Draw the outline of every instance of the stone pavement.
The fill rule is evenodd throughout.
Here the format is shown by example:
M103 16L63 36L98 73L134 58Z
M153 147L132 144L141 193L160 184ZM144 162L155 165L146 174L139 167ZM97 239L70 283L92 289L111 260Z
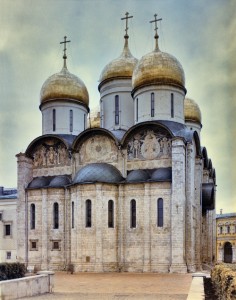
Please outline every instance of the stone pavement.
M192 274L171 274L137 273L86 273L68 274L65 272L57 272L54 277L55 283L53 294L47 294L39 296L24 298L26 300L48 300L61 299L65 300L70 299L97 300L124 299L149 300L153 299L166 300L186 300L187 298L192 280Z

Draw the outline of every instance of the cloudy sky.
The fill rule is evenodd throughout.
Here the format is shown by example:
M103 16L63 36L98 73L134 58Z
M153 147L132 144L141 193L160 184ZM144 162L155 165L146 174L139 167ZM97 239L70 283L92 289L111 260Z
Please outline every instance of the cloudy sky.
M217 212L221 208L226 212L236 211L236 128L235 124L236 112L236 102L234 90L236 79L236 4L234 0L120 0L0 0L0 166L0 186L13 187L17 186L17 171L15 153L24 152L30 142L41 133L41 113L39 109L39 95L43 82L52 74L60 71L62 64L62 47L59 43L66 34L71 41L68 45L68 70L84 80L90 95L90 106L91 110L99 104L99 94L97 90L99 76L104 66L113 59L120 55L123 47L124 21L119 20L127 11L134 16L129 25L129 43L132 54L138 58L154 49L153 28L149 22L155 13L163 19L159 27L159 42L161 50L172 54L180 61L185 71L186 79L187 96L194 99L201 107L203 124L202 133L202 145L207 147L208 155L212 160L216 169L217 187Z

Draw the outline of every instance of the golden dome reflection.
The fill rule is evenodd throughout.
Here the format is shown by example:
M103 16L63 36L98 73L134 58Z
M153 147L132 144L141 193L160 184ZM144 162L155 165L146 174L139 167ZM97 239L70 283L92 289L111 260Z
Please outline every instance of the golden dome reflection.
M132 84L134 89L135 89L144 85L157 84L164 84L162 85L168 84L180 87L185 90L185 78L184 71L181 65L177 59L173 56L167 53L162 52L157 48L152 52L147 54L142 57L136 66L133 73Z
M40 96L40 100L41 104L42 104L53 99L67 99L76 101L84 103L87 107L89 104L89 97L87 89L83 81L76 76L70 73L66 67L64 66L60 72L53 75L48 78L44 83L41 89Z
M201 124L202 119L201 116L201 112L199 107L197 103L193 100L189 98L185 98L184 103L184 111L185 121L189 121L196 122Z
M116 58L106 65L101 74L99 79L100 83L100 84L104 81L109 79L118 78L131 78L133 73L134 68L138 61L135 57L133 57L129 49L128 44L128 37L125 38L125 43L123 51L120 57Z

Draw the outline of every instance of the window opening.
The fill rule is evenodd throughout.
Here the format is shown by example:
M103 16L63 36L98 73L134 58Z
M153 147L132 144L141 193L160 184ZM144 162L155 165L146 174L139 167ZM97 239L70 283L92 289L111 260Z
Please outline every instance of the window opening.
M6 224L5 227L5 236L10 236L11 234L11 225L10 224Z
M138 98L136 98L136 120L138 123Z
M171 93L171 117L174 118L174 95L175 94Z
M56 131L56 111L57 110L53 109L53 131Z
M114 204L113 200L109 200L108 203L108 227L110 228L114 228Z
M151 117L154 117L155 109L155 108L154 93L151 93Z
M159 227L163 227L163 199L161 198L160 197L157 201L157 218L158 216L157 225Z
M70 110L70 132L73 132L73 110Z
M6 259L11 259L11 251L7 251L6 254Z
M58 229L59 227L59 206L57 202L55 204L54 202L53 209L53 227L54 229Z
M92 215L92 207L91 200L86 200L86 227L91 227L92 225L92 221L91 219Z
M30 209L30 219L31 217L30 222L30 227L31 229L35 229L35 204L31 204Z
M115 97L115 125L119 125L119 97L117 94Z
M132 228L136 228L136 202L133 198L133 200L131 200L130 205L130 227Z
M74 228L74 202L72 202L72 228Z

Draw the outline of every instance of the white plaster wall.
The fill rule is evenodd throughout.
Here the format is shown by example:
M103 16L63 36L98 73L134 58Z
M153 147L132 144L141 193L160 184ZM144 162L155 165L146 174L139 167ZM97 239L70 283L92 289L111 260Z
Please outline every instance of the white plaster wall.
M88 113L86 108L82 105L71 102L64 100L66 101L55 101L46 103L41 107L42 115L42 134L70 134L77 135L81 132L87 128L87 115ZM56 111L56 129L57 130L53 131L53 109L57 110ZM70 131L70 110L74 111L73 112L73 132Z
M100 94L101 98L100 100L101 122L101 126L109 130L122 129L126 130L130 128L134 124L133 103L133 99L131 95L132 86L131 85L131 79L116 79L103 84L102 89L101 87ZM117 94L119 97L119 125L115 125L115 97Z
M15 262L17 258L17 254L16 247L17 249L16 234L17 226L16 221L16 217L17 199L1 199L0 202L0 211L2 214L2 219L0 222L0 262ZM11 235L9 236L5 236L4 231L5 233L5 224L10 224L11 226ZM11 259L7 259L7 252L11 252Z
M137 90L134 94L134 108L135 124L146 121L159 120L166 120L173 121L184 124L184 101L185 93L180 89L172 87L166 86L159 86L151 85L153 86L144 87ZM155 104L155 108L154 117L151 117L151 93L154 93ZM171 117L171 92L174 96L174 118ZM138 98L138 121L137 119L136 109L137 102Z

